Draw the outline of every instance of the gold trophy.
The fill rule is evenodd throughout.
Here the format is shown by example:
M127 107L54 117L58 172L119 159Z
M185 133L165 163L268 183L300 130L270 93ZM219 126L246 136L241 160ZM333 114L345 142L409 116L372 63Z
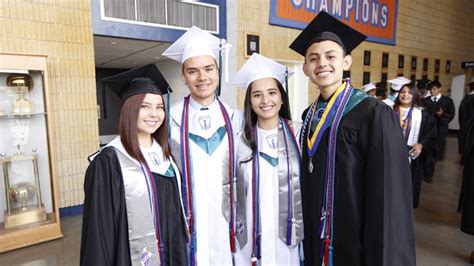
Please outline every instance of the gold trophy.
M11 89L15 90L18 95L18 99L13 102L13 106L12 113L15 114L29 114L34 113L34 109L33 102L25 97L33 88L34 84L33 80L30 75L26 74L10 74L7 78L7 84Z
M6 229L18 226L38 222L46 221L46 212L42 202L39 178L38 163L38 155L36 154L31 155L19 154L10 157L6 157L4 153L0 155L0 161L3 167L3 174L7 208L5 212L5 219L4 226ZM18 182L14 185L10 187L10 170L15 163L28 162L29 160L33 165L33 176L27 181ZM30 182L34 178L34 184Z

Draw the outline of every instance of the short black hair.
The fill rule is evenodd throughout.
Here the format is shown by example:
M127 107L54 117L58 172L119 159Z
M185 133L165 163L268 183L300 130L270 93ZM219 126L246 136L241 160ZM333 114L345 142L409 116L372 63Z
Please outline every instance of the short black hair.
M430 90L434 87L441 88L442 86L440 82L436 80L432 81L431 81L428 86L428 90Z

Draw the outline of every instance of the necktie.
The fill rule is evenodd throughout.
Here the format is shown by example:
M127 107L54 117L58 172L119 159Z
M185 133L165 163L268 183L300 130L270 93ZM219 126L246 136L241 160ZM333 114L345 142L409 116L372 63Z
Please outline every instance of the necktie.
M434 97L433 99L434 103L436 103L438 99L436 98L438 97Z

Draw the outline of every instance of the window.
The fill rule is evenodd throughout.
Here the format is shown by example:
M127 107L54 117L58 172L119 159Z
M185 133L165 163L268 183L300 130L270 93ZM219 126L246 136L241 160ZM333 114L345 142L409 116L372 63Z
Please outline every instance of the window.
M371 56L371 52L369 51L364 51L364 66L370 66Z
M416 81L416 74L411 74L410 79L413 83L414 82Z
M364 85L370 82L370 72L363 72L363 83Z
M398 67L399 69L403 69L404 67L404 55L399 55L398 60Z
M416 56L412 56L411 59L411 70L416 70L417 66L417 58Z
M428 60L428 58L424 58L423 61L423 71L428 71L429 58Z
M103 6L101 6L104 18L110 20L125 20L130 23L141 24L146 23L164 26L188 28L194 25L211 32L218 32L218 18L219 14L218 6L210 4L191 1L167 0L103 0Z
M382 68L388 68L389 56L389 54L387 53L383 53L382 56Z
M381 86L379 87L383 87L386 91L387 87L388 74L385 72L386 73L382 73L381 76L381 80L380 84Z
M435 73L438 73L440 69L440 61L441 60L437 59L435 61Z
M449 74L450 73L451 63L449 59L446 63L446 73Z

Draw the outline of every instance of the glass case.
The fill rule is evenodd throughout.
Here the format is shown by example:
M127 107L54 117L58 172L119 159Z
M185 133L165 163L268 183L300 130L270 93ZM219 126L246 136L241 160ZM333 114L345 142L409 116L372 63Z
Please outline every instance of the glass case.
M50 120L49 122L46 56L7 54L0 53L0 130L1 134L0 145L0 253L41 242L61 237L59 214L56 186L55 165L53 153Z

